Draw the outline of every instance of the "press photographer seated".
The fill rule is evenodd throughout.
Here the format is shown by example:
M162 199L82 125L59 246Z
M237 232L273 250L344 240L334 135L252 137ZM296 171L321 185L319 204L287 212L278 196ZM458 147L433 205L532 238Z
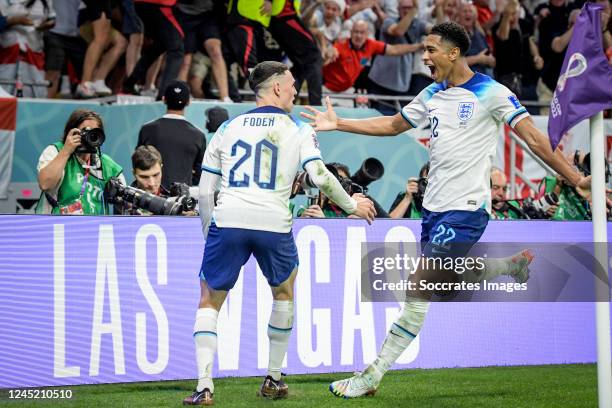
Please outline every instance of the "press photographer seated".
M368 158L363 163L359 171L351 177L349 168L344 164L335 162L326 164L327 169L335 176L348 194L352 195L356 193L360 193L366 195L373 203L377 211L376 218L389 218L389 214L370 196L367 193L369 183L378 179L384 174L384 169L382 163L374 158ZM305 172L297 175L294 185L294 192L292 195L303 193L307 195L309 203L307 208L300 208L297 212L297 217L314 218L353 218L320 191L315 189L307 179L307 175ZM301 188L308 191L297 192Z
M297 217L312 218L344 218L350 216L319 191L315 196L309 196L309 206L304 209L299 209L297 213ZM338 179L348 193L347 186L350 182L350 174L348 166L341 163L328 163L327 167Z
M172 183L172 191L165 188L162 184L162 172L163 164L161 154L154 146L144 145L136 148L132 156L132 169L135 179L130 189L115 188L112 181L106 190L108 198L114 205L114 213L125 215L197 215L194 210L195 200L189 197L188 186L183 186L178 183ZM168 200L168 197L178 196L173 200ZM184 205L184 201L188 201L186 209Z
M430 162L426 162L419 171L419 178L410 177L406 185L406 190L398 194L391 206L389 212L391 218L409 218L416 219L421 218L422 203L427 183L427 178L429 171Z
M104 200L103 192L106 184L113 176L125 185L125 180L120 166L106 154L101 154L100 149L105 140L104 129L102 119L96 112L85 109L77 109L70 116L65 126L62 140L54 143L46 147L39 158L38 167L38 183L43 193L36 207L36 213L47 214L80 215L94 215L109 214L109 204Z
M536 199L528 197L519 200L506 198L507 186L507 177L501 169L493 167L491 171L491 189L492 211L490 215L490 219L504 220L527 219L549 219L554 215L558 208L559 200L558 194L553 191L547 192Z
M508 189L507 182L507 177L501 169L493 167L491 171L491 189L492 211L490 215L490 219L497 219L501 220L512 219L523 219L527 218L522 208L522 204L516 200L507 200L506 195Z
M555 194L558 198L558 205L555 209L550 218L553 220L591 220L591 210L589 201L579 194L574 187L568 184L561 176L557 175L556 177L548 176L542 180L541 193L545 195L550 195ZM585 176L591 176L590 161L590 153L585 153L577 149L576 151L567 155L566 158L569 163L574 165L577 170ZM605 172L607 184L610 172L607 161Z

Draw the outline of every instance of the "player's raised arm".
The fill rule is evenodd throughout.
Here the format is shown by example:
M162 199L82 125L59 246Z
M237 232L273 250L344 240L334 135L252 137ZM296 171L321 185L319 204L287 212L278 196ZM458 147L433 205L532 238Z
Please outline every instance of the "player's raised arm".
M313 160L306 163L304 167L313 183L331 200L348 213L366 219L370 225L376 214L372 201L360 194L356 194L352 197L348 195L340 183L336 178L325 166L321 160Z
M588 198L590 195L590 177L585 177L575 170L565 159L562 153L559 149L553 151L548 138L539 130L535 126L531 117L527 117L521 120L515 125L514 129L521 139L525 141L531 150L554 170L567 180L569 184L575 186L582 195Z
M301 116L309 120L311 125L316 131L337 130L372 136L394 136L412 128L411 124L399 113L392 116L384 116L372 118L356 119L347 119L339 118L333 109L329 97L325 97L326 110L322 112L310 106L305 107L310 113L301 112Z

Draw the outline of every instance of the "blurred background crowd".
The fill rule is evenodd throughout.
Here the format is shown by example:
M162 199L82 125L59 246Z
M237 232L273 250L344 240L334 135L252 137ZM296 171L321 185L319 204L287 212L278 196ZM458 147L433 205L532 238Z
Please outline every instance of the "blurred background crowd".
M428 69L421 61L423 39L434 23L452 20L464 25L471 37L471 47L467 55L472 69L492 76L515 92L521 100L548 102L555 87L575 20L583 1L549 0L137 0L0 0L0 84L8 93L29 97L64 98L93 98L126 93L161 97L167 83L175 78L188 82L193 97L239 102L249 93L245 79L249 69L261 60L278 60L290 64L299 89L309 96L302 101L319 106L323 93L350 93L401 96L415 95L431 82ZM603 5L604 49L612 62L612 40L609 29L610 1L596 0ZM371 105L387 114L388 107L371 98ZM368 105L368 97L356 100L361 106Z

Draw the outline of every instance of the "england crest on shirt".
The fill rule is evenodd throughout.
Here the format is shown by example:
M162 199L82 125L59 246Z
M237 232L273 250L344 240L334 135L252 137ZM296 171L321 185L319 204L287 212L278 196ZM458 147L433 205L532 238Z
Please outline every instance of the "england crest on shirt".
M457 114L459 119L463 122L464 122L470 119L473 115L474 107L474 103L472 102L460 102L459 105Z

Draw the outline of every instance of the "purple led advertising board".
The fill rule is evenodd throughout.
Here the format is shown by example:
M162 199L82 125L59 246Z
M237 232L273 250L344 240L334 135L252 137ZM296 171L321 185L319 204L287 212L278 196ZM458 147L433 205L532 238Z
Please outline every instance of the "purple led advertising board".
M192 330L199 297L198 275L204 245L199 219L176 217L69 217L0 215L0 388L162 380L194 378L196 374ZM300 264L296 287L295 323L284 371L290 374L359 370L374 359L389 326L399 312L400 304L360 302L360 254L362 242L414 242L420 235L420 221L378 220L371 226L360 220L295 220L293 231L299 251ZM400 358L395 368L423 368L592 362L596 361L594 303L433 303L421 334ZM271 309L271 294L254 260L249 260L220 314L215 376L250 376L263 374L267 366L267 324ZM491 222L481 240L489 242L588 242L592 239L590 222L515 222Z

